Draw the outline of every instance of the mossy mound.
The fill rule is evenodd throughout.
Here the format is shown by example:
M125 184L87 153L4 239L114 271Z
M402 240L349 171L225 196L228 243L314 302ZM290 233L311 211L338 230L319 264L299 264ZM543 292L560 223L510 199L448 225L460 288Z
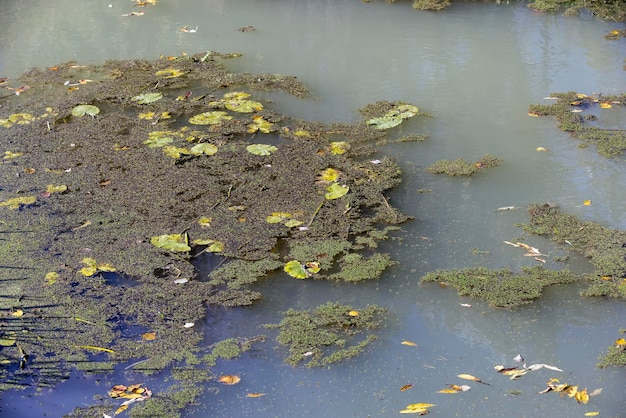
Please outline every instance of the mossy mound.
M548 105L533 104L529 106L528 114L535 117L548 116L554 116L558 122L558 128L569 133L574 137L582 141L581 147L593 145L599 154L608 158L621 157L626 149L626 130L606 127L592 126L591 123L597 125L602 123L597 116L584 112L595 108L608 109L622 107L626 101L626 95L599 96L588 96L584 94L573 92L566 93L554 93L549 96L556 102Z
M485 168L495 167L501 164L502 160L494 156L487 154L478 161L474 162L470 162L460 158L451 161L449 160L440 160L427 167L426 171L437 174L445 174L449 176L470 176Z
M449 285L455 287L461 296L469 296L482 299L488 302L490 306L496 307L511 308L528 303L541 296L543 288L550 285L570 283L577 281L579 277L572 274L568 271L553 271L547 270L540 266L524 268L519 275L508 269L489 269L481 267L463 269L443 270L438 270L428 273L421 278L420 282L437 282L444 286Z
M372 305L363 309L355 310L352 306L333 303L329 302L312 310L298 310L290 309L284 313L284 317L279 324L267 324L267 328L276 328L280 330L277 338L278 342L289 347L289 354L284 361L294 366L306 361L307 367L323 366L356 356L371 342L377 339L375 335L367 332L380 326L381 315L385 312L385 309Z
M616 340L610 347L609 345L607 352L600 357L597 364L598 367L603 368L613 366L619 366L623 367L626 366L626 340L622 337ZM620 332L623 336L626 332L626 329L621 329Z
M587 277L590 283L589 287L581 293L585 296L606 296L618 298L626 298L626 231L609 229L594 222L581 220L572 215L564 213L552 205L533 204L529 206L530 222L521 226L529 233L546 236L557 242L566 244L573 250L579 252L589 259L596 269L595 273Z

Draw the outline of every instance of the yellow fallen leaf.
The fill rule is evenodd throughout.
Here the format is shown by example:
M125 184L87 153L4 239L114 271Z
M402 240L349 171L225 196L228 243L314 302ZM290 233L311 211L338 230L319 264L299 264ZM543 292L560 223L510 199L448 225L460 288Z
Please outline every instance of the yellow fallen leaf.
M219 382L224 384L227 385L234 385L240 382L241 380L242 379L238 376L234 375L222 375L218 380Z
M403 385L400 389L400 391L405 391L413 387L413 384L405 384L407 385Z
M128 404L123 404L115 411L114 415L117 415L123 412L128 408Z
M544 147L538 147L537 146L536 151L541 152L546 152L550 150Z
M23 310L19 309L17 309L13 312L11 312L11 316L18 318L19 317L23 316L24 313Z
M142 334L142 339L145 341L151 341L156 339L156 333L154 332L149 332Z
M110 353L114 353L114 350L113 350L106 348L94 346L84 345L80 345L82 346L74 346L78 348L88 349L96 351L101 351Z
M456 376L460 378L462 378L460 379L475 381L486 385L490 385L490 384L483 381L481 379L469 374L460 374Z
M350 316L355 317L359 316L359 312L355 310L351 310L348 314Z
M576 392L576 394L574 396L576 400L579 404L587 404L587 403L589 400L589 393L588 395L587 390L586 388L581 391Z
M596 411L591 411L593 412L588 412L583 415L585 416L598 416L600 413Z
M433 404L427 403L414 403L412 404L407 405L406 409L426 409L437 405Z
M592 203L592 201L590 200L584 200L583 203L584 206L590 206Z
M600 104L600 108L610 108L613 106L609 103L605 102L601 102Z
M403 345L415 347L416 347L419 345L411 341L407 341L405 340L400 343Z
M256 398L261 397L267 395L264 393L248 393L246 396L246 397L251 398Z
M460 392L454 389L448 388L447 389L443 389L438 391L437 393L448 394L455 394Z
M577 99L578 98L582 98L580 99L588 97L586 94L584 94L578 93L580 94L576 94Z

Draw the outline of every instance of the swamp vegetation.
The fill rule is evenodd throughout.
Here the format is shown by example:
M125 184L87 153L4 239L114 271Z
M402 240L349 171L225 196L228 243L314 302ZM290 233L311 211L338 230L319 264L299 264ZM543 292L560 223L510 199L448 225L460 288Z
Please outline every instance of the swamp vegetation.
M386 268L398 262L377 247L411 218L389 204L385 193L401 182L401 168L390 158L372 159L379 145L425 140L426 136L416 132L392 141L385 134L408 118L426 116L412 103L381 101L360 108L361 122L325 124L293 118L273 111L263 93L277 90L303 99L311 93L296 77L279 74L230 73L226 63L239 55L205 52L147 60L110 61L98 66L69 62L26 72L16 80L0 79L0 152L3 156L0 173L0 313L0 390L50 387L65 379L73 369L100 375L121 366L147 375L169 370L173 384L153 398L144 386L127 388L95 402L94 406L77 408L71 416L110 414L119 407L119 398L142 399L129 409L130 416L177 416L201 394L205 385L236 384L238 376L214 376L212 369L220 359L231 359L266 341L264 335L216 340L193 327L207 316L207 304L228 308L249 305L263 297L253 285L283 271L295 279L352 282L377 279ZM586 283L582 296L626 299L626 234L562 212L552 205L530 204L528 224L519 225L527 233L546 236L589 258L596 271L579 277L566 270L551 271L539 266L522 270L476 268L433 271L420 280L456 288L460 294L483 299L493 307L512 309L540 297L544 287L575 282ZM384 326L385 307L353 306L329 302L310 310L288 309L279 323L265 326L278 331L277 342L287 347L286 362L291 365L325 366L357 356L376 336L375 330ZM530 105L529 116L555 116L560 128L609 159L622 157L626 146L624 131L602 128L597 116L576 111L623 106L626 96L589 96L571 92L551 94L551 105ZM610 2L545 1L530 4L540 10L590 11L608 19L626 19ZM478 161L441 160L425 171L463 177L501 164L503 160L488 154ZM626 348L621 331L598 366L626 365ZM217 267L206 277L199 276L194 264L197 258L209 254ZM414 1L415 8L434 9L446 7L449 1Z

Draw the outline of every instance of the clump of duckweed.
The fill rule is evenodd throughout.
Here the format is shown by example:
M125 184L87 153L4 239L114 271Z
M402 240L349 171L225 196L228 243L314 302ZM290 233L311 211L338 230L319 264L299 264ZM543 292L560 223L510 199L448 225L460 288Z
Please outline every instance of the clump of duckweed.
M616 340L612 345L608 347L607 353L602 355L598 360L597 367L602 368L613 366L626 366L626 340L622 337ZM620 332L622 335L626 334L626 329L621 329Z
M375 305L371 305L358 310L349 305L344 305L330 302L311 310L298 310L290 309L284 313L284 317L279 324L267 324L266 328L276 328L280 330L276 340L280 343L289 347L289 354L284 361L294 366L306 361L307 367L321 366L342 361L360 354L368 344L378 338L370 331L380 326L381 317L386 310Z
M452 161L448 160L439 160L425 169L428 171L437 174L446 174L450 176L469 176L474 174L480 170L486 168L495 167L501 164L502 160L492 155L487 154L477 162L470 162L460 158Z
M621 156L626 149L626 131L621 129L612 129L589 125L591 120L597 125L602 113L598 116L583 113L587 110L598 108L602 111L616 107L622 107L626 101L626 95L602 96L604 95L590 96L574 92L554 93L549 96L557 101L549 105L534 104L529 106L528 114L535 117L548 116L554 116L558 122L558 128L569 133L574 137L582 141L581 147L593 145L599 154L607 158L615 158Z
M531 217L529 223L522 225L523 229L532 234L548 236L554 241L567 244L571 249L580 253L589 258L597 270L592 274L587 276L590 286L581 292L583 296L606 296L618 298L626 298L626 231L609 229L591 221L583 221L572 215L564 213L552 205L531 204L528 210Z
M580 280L578 276L571 274L568 270L556 271L545 270L542 266L524 267L521 273L515 273L507 268L497 269L489 269L481 267L447 270L437 270L428 273L421 278L420 282L437 282L443 285L449 285L456 288L460 296L469 296L482 299L488 302L490 306L495 307L512 308L520 305L529 303L534 299L540 297L544 288L551 285L571 283Z
M341 271L329 275L330 279L342 280L349 282L357 282L365 280L377 279L385 269L392 265L397 264L397 262L393 261L388 254L376 253L368 257L358 253L350 253L341 258L339 262Z

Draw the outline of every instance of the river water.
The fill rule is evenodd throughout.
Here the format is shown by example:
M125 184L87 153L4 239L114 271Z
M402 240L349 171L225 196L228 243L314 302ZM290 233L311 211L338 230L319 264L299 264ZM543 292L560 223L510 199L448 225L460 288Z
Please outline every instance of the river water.
M521 268L536 263L502 241L522 240L550 254L546 268L561 269L553 255L568 255L567 249L538 237L526 237L516 224L528 220L523 208L531 202L557 201L564 211L611 228L626 229L626 164L600 157L591 149L582 149L550 119L528 118L527 105L541 102L553 92L621 94L626 87L626 42L604 40L606 32L626 25L599 21L590 16L576 17L536 13L523 4L461 3L441 13L415 12L409 3L361 2L353 0L199 0L192 2L161 1L142 16L121 17L136 9L131 1L3 0L0 15L0 76L15 76L32 66L47 66L70 60L97 64L109 58L154 57L212 50L245 54L229 63L234 71L296 74L314 92L312 99L295 99L280 93L270 94L276 110L309 120L352 122L360 117L356 109L379 100L401 100L415 104L433 117L412 118L391 134L427 133L428 141L387 146L379 154L395 157L403 169L404 183L389 194L390 202L415 218L381 246L400 263L375 282L356 285L301 281L278 275L258 285L265 298L251 309L211 309L206 325L218 339L266 334L269 340L238 360L220 363L215 372L242 375L241 384L208 391L184 417L292 417L393 417L409 403L424 402L437 404L430 412L439 417L574 417L598 410L602 417L622 417L626 406L624 369L595 369L596 360L626 326L626 304L612 300L581 299L578 286L551 287L537 303L512 311L490 309L480 301L457 297L455 290L417 283L422 275L435 269L476 266ZM275 333L259 325L280 320L280 312L289 308L312 308L331 300L359 306L376 303L389 309L389 319L378 340L361 356L337 366L312 370L283 365L284 352L274 341ZM58 416L93 402L94 394L103 396L115 378L74 376L54 390L37 395L3 394L3 417ZM463 158L476 161L488 152L505 160L501 166L468 178L450 178L427 173L424 169L437 160ZM552 393L537 395L551 376L590 389L604 389L585 406ZM522 354L529 363L548 363L565 370L561 373L542 369L512 382L492 369L495 364L513 365L515 355ZM492 386L471 383L472 390L450 396L436 393L450 383L460 384L457 373L478 375ZM626 129L626 112L615 108L599 111L598 116L612 127ZM592 270L586 261L571 253L567 267L578 273ZM161 377L147 379L126 374L125 379L145 381L148 387L159 387ZM496 213L501 206L516 206L522 209ZM246 398L248 392L267 393L261 398ZM185 25L198 31L186 34L178 30ZM417 348L399 344L403 340L415 341ZM246 32L236 30L250 24L257 30Z

